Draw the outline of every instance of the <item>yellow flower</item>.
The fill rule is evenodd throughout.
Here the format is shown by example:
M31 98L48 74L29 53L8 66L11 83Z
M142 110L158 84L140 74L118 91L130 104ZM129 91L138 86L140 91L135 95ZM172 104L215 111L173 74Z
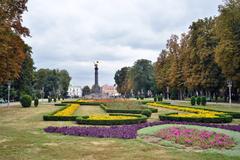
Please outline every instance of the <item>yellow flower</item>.
M189 113L182 113L174 114L170 114L170 116L177 117L186 117L203 118L215 118L219 117L219 115L223 114L227 114L223 112L211 111L206 110L197 108L184 107L180 106L171 105L155 103L148 103L148 105L156 107L159 107L171 109L185 112L191 112Z
M71 105L63 110L60 111L54 114L54 116L72 116L73 113L78 109L79 105L80 104L71 104Z
M92 120L124 120L133 119L137 119L137 117L131 116L126 116L128 115L124 116L119 116L115 115L117 116L109 115L92 115L87 119Z

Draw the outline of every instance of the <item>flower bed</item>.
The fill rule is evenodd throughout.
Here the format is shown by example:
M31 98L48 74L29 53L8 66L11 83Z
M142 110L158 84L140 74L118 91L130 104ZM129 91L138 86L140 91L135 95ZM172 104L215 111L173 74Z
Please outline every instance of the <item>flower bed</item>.
M147 118L147 117L143 115L139 115L121 114L110 114L108 115L96 115L77 117L76 120L78 124L98 125L115 125L130 124L134 124L146 122Z
M202 149L208 149L212 148L217 149L228 149L232 148L235 144L235 143L231 137L227 135L222 133L218 133L210 131L183 127L183 126L177 127L179 126L174 126L170 127L161 129L156 133L153 134L153 136L169 141L186 146L196 147L200 147Z
M45 132L52 133L60 133L65 135L84 136L90 137L109 138L116 138L133 139L137 137L137 132L138 130L143 128L148 127L159 125L170 124L193 125L209 127L217 128L234 131L239 132L240 132L240 125L230 125L210 124L204 123L188 122L184 122L164 121L159 121L157 122L150 122L138 124L129 125L125 125L106 127L81 127L77 126L71 127L56 127L50 126L44 129Z
M153 103L148 103L148 105L156 107L159 107L171 109L180 111L189 112L191 113L173 113L163 114L159 115L160 120L164 120L181 121L197 122L212 123L228 123L232 121L232 116L224 112L217 111L203 110L205 109L187 107L171 105L167 104Z
M53 113L48 114L43 116L43 120L48 121L75 121L75 120L77 116L73 116L74 112L78 109L79 105L80 104L72 104L65 106L58 110L53 112Z
M144 109L111 109L106 107L105 105L101 104L100 106L105 112L110 113L124 113L137 114L141 114ZM157 109L153 108L145 108L151 110L152 113L157 113L158 111Z

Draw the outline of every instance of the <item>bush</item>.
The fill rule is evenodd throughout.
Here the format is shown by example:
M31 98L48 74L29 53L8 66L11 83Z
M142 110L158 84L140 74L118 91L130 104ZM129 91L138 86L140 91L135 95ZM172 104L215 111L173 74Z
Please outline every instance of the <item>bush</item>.
M144 98L144 96L140 96L140 99L143 100Z
M24 95L20 98L20 102L22 106L23 107L30 107L32 102L32 97L28 95Z
M157 100L157 97L154 97L154 102L158 101Z
M149 109L144 109L146 110L142 110L141 114L147 116L147 117L151 117L152 111Z
M191 97L191 104L192 106L196 104L196 100L195 97Z
M206 99L206 98L204 95L201 99L201 104L205 106L207 102Z
M136 99L139 100L139 97L137 95Z
M55 116L56 113L65 109L70 106L69 105L68 103L66 106L64 106L57 110L49 114L43 115L43 120L46 121L75 121L77 116Z
M76 122L79 124L94 125L118 125L131 124L135 124L142 123L146 122L147 118L146 116L142 115L129 115L128 113L128 116L134 116L138 118L134 119L130 119L114 120L88 120L89 116L79 116L76 118ZM124 116L127 114L110 114L111 117L111 115L116 116Z
M39 102L38 98L35 98L34 101L34 106L37 107L39 103Z
M197 101L196 99L197 105L199 105L201 104L201 97L197 97Z
M58 101L57 100L54 96L54 102Z
M175 114L178 112L173 113L163 114L159 115L159 119L163 121L171 121L188 122L192 122L209 123L228 123L232 122L233 117L230 115L224 114L226 115L219 115L219 117L214 118L206 117L202 117L198 118L194 117L177 117L171 116L171 114Z
M162 101L163 99L162 95L161 95L157 97L157 101Z
M48 99L48 103L49 103L53 100L52 99L50 96Z

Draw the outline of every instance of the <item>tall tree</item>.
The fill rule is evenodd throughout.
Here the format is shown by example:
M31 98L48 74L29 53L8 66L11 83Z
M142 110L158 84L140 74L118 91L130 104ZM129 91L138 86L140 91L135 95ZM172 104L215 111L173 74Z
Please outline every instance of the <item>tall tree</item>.
M116 72L114 77L115 81L115 82L117 85L117 91L123 95L127 94L129 90L129 86L131 85L131 80L130 75L131 77L130 68L131 67L124 67L122 68Z
M240 1L238 0L226 0L226 1L225 5L223 5L219 6L219 10L220 14L217 18L216 21L216 34L219 39L219 42L215 50L216 52L216 61L220 66L221 67L223 72L227 79L233 80L238 87L239 89L240 87Z
M22 34L24 36L29 36L29 30L25 27L23 27L21 23L22 21L22 16L23 12L27 10L26 4L28 0L17 0L19 1L11 0L2 0L0 4L0 60L1 58L0 67L0 84L3 84L7 82L7 81L14 80L19 77L19 73L21 72L21 67L24 60L26 56L26 54L24 51L25 44L21 38Z
M84 86L82 90L82 96L85 96L90 94L91 92L91 90L89 86Z
M25 49L26 57L23 63L21 68L20 77L16 80L13 82L13 86L16 91L17 89L17 95L19 99L21 95L25 94L32 95L33 91L33 87L34 71L34 64L33 60L31 56L32 52L32 48L30 46L26 45L25 44Z
M154 90L153 86L154 88L155 78L154 80L153 66L151 61L144 59L140 59L135 62L133 68L132 66L133 82L133 89L136 95L139 92L143 92L143 93L146 97L149 90L153 91Z

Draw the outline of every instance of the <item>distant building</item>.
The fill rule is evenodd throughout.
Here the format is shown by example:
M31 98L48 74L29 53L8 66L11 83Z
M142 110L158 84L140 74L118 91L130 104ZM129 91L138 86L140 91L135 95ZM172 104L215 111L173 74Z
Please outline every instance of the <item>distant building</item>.
M120 95L117 91L115 86L107 85L108 84L104 85L101 87L101 93L108 96L109 97L119 96Z
M68 91L68 96L72 97L72 98L76 97L74 98L78 97L82 97L82 90L81 86L74 86L70 85Z

